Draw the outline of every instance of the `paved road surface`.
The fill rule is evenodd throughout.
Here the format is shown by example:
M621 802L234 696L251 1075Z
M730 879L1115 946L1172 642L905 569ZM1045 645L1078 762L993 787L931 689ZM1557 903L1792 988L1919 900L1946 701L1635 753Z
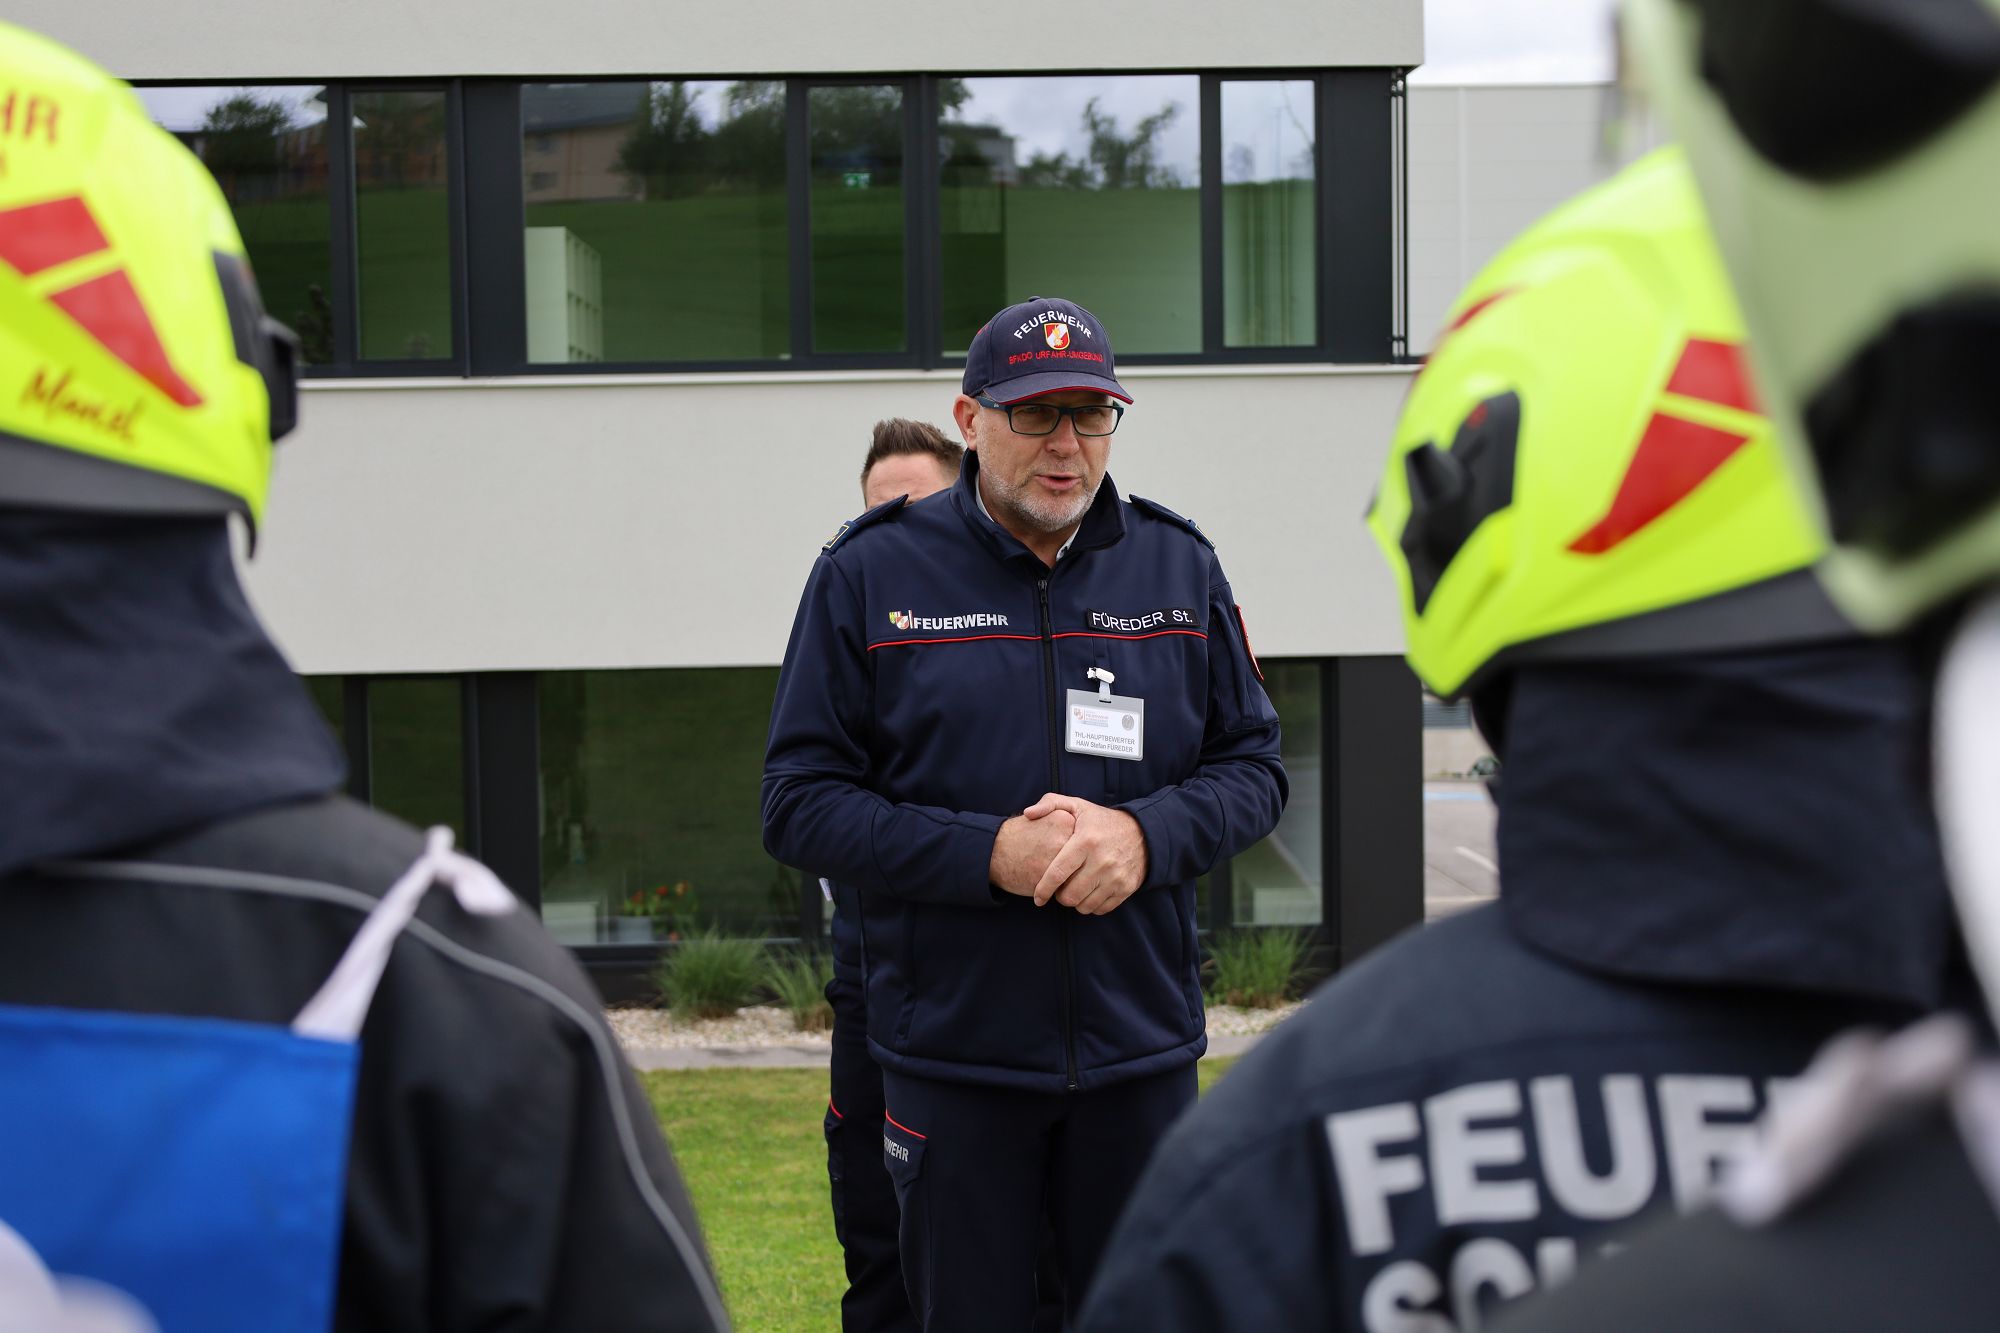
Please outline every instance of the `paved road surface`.
M1424 789L1424 839L1426 919L1435 919L1491 899L1498 893L1495 840L1495 811L1481 784L1474 782L1427 782Z

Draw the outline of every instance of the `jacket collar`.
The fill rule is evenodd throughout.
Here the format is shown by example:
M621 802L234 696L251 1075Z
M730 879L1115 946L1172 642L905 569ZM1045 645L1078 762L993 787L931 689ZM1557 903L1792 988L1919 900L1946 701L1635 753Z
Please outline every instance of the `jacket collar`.
M1952 936L1948 892L1924 782L1924 686L1904 647L1893 642L1851 641L1798 648L1589 664L1540 664L1514 672L1503 750L1498 822L1503 908L1512 928L1531 943L1588 967L1636 979L1769 987L1857 996L1929 1009L1941 1000Z
M1040 571L1049 568L1017 538L984 512L977 489L979 464L976 451L968 450L964 456L960 476L951 491L952 502L965 523L996 557L1005 560L1024 560ZM1125 505L1108 471L1069 546L1065 562L1084 552L1114 545L1125 536Z

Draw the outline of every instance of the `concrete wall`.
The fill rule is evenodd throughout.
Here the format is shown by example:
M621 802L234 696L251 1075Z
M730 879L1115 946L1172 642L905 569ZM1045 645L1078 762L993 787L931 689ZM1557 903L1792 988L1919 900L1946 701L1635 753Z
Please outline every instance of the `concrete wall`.
M116 0L73 0L40 8L29 21L130 79L246 79L687 73L694 74L992 71L1289 66L1414 66L1422 61L1422 0L1239 0L1225 7L1199 0L1102 0L1033 14L1045 22L1009 36L997 28L1021 16L987 5L866 0L814 5L803 0L580 0L559 6L525 0L308 0L284 5L257 0L218 0L204 5Z
M1642 123L1621 135L1612 88L1603 84L1556 86L1414 86L1408 95L1410 343L1418 353L1429 351L1457 294L1513 236L1566 198L1612 174L1619 165L1659 142L1657 131Z
M911 415L948 425L955 373L910 373L310 382L299 433L281 444L265 535L247 574L252 594L300 671L319 673L775 664L781 659L797 597L822 540L860 508L856 473L871 424L882 416ZM1135 368L1122 373L1138 401L1115 440L1110 469L1119 485L1194 517L1217 544L1261 656L1397 652L1400 636L1390 581L1360 522L1409 372L1401 368L1293 368Z

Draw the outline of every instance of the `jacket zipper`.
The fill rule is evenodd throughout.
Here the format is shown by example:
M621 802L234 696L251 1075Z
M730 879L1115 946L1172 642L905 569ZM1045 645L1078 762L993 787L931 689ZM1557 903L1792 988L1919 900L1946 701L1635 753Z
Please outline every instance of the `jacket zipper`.
M1048 739L1049 747L1049 792L1060 792L1060 753L1057 742L1057 720L1062 714L1062 705L1058 697L1048 577L1044 576L1037 581L1045 684L1050 702ZM1072 970L1070 918L1059 915L1058 922L1062 975L1063 1031L1067 1064L1067 1087L1073 1093L1079 1087L1074 1035Z

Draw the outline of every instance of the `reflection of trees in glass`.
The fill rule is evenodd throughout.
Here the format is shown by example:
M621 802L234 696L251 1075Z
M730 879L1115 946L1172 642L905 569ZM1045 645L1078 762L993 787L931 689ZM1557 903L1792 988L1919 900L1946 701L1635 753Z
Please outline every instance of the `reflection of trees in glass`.
M1177 120L1182 108L1178 102L1168 102L1158 111L1139 120L1129 133L1122 133L1116 118L1101 109L1098 97L1086 102L1081 119L1089 143L1081 159L1065 153L1036 153L1020 171L1023 186L1074 189L1122 189L1179 188L1186 184L1178 170L1159 161L1159 136Z
M314 282L307 289L305 306L293 317L292 324L300 341L301 357L306 364L324 364L333 361L332 312L324 287Z
M356 136L357 173L365 183L393 188L441 182L443 165L445 96L435 91L359 93L354 99L354 113L358 124Z
M743 81L729 85L723 95L723 118L712 128L704 124L698 111L699 85L681 80L650 84L631 132L618 148L617 169L631 177L642 199L680 198L713 191L782 183L784 174L785 84L778 80Z
M866 169L875 175L875 185L893 184L900 180L903 148L903 100L900 86L878 85L826 86L813 89L810 107L811 152L814 169L849 170Z
M239 176L275 175L285 163L284 135L293 127L293 111L279 99L263 100L248 93L239 93L208 109L201 130L202 159L230 197L235 199Z

